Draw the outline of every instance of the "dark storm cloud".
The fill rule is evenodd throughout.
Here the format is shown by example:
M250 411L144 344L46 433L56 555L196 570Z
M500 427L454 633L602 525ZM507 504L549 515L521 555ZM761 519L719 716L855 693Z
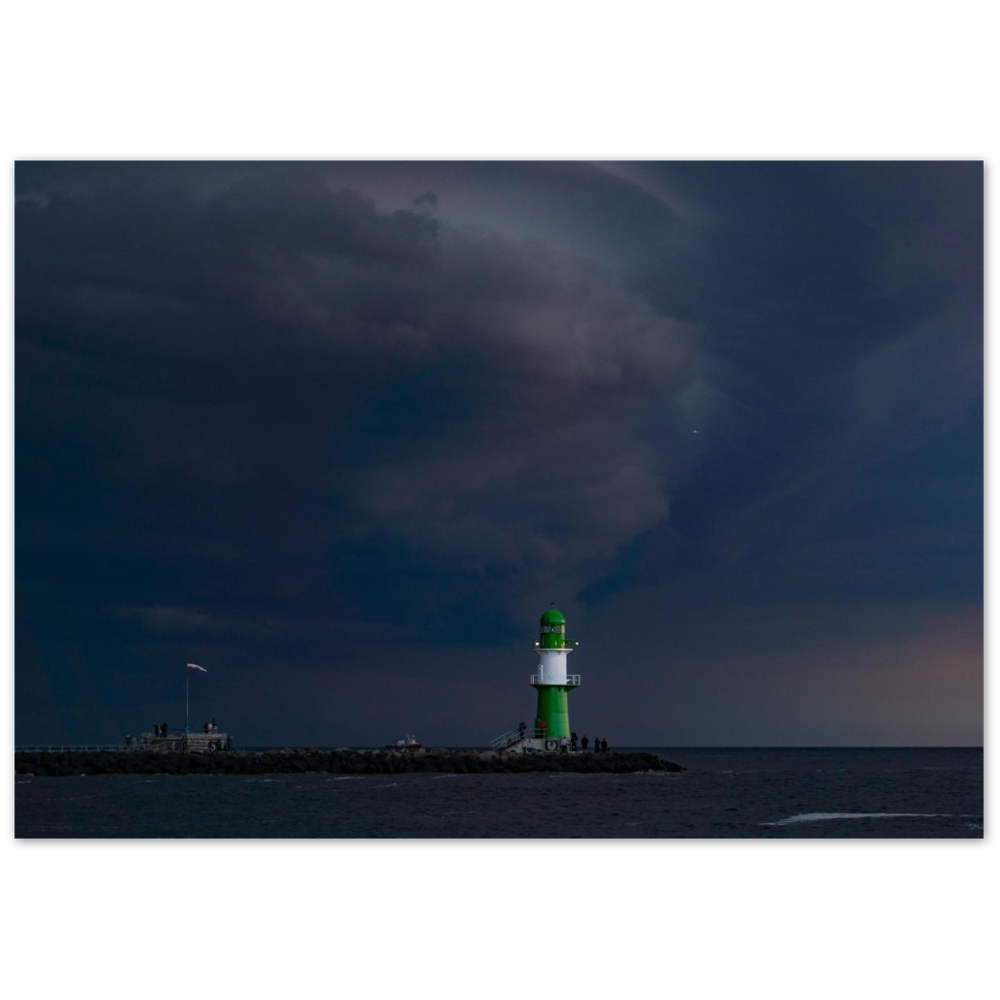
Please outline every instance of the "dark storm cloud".
M608 677L624 619L640 648L677 647L693 712L683 730L692 742L759 740L758 729L736 725L739 705L767 710L799 660L814 658L833 676L837 601L852 622L887 621L853 657L906 656L921 614L935 621L934 649L962 649L962 705L971 697L968 634L982 580L982 170L977 164L30 164L17 167L17 477L19 725L54 717L86 739L87 705L114 729L172 696L163 663L211 662L213 691L268 739L306 740L291 717L363 743L386 711L404 727L417 702L445 740L478 742L500 708L521 716L526 695L499 678L549 599L590 627L584 634ZM615 724L653 742L662 708L651 696L635 718L598 679L596 693ZM678 678L669 659L640 655L630 681L668 696ZM806 716L786 731L799 741L819 712L804 683L791 686ZM775 645L787 619L835 623L807 631L791 649ZM739 627L749 616L763 622L744 665ZM931 731L928 712L916 707L893 732ZM868 691L889 712L893 669ZM747 668L746 680L725 693L725 671ZM865 688L863 678L844 667L844 685Z
M577 587L621 546L668 515L670 476L684 463L683 448L651 448L633 437L636 407L674 394L689 378L693 330L656 311L595 264L542 245L479 230L444 227L424 212L379 210L369 196L331 184L323 168L257 168L222 185L202 185L189 169L167 185L159 169L122 171L116 183L95 184L55 170L46 194L22 166L18 261L20 538L37 566L58 549L70 578L99 553L103 566L93 573L91 599L132 608L142 630L161 633L168 622L217 635L215 620L246 618L246 636L260 640L259 622L246 609L284 604L284 642L316 594L328 612L341 591L351 612L403 620L444 613L458 602L494 600L501 620L512 595L568 577ZM135 583L142 600L131 602L120 593L136 560L157 557L160 576ZM502 565L517 568L518 580L483 576Z
M701 288L690 304L707 332L700 345L699 376L687 398L705 450L690 501L703 496L720 509L711 524L710 552L727 561L770 552L776 546L800 553L799 567L810 568L801 546L820 542L834 548L852 535L863 557L867 532L876 545L885 537L885 518L908 519L914 560L942 528L943 507L930 511L927 497L948 490L954 501L948 531L968 530L981 540L982 426L982 169L980 164L728 164L649 165L640 176L646 190L666 192L691 208L691 255L701 259ZM976 543L966 551L966 584L976 587ZM894 562L911 580L927 574L887 559L879 567L882 577ZM847 598L863 582L846 574L840 596ZM953 456L948 468L932 472L947 451ZM723 495L722 480L739 485ZM656 302L655 282L644 288Z
M622 172L681 213L679 233L699 281L678 299L676 284L663 293L653 273L636 276L648 299L696 316L703 327L695 378L684 394L701 449L696 476L675 490L670 518L626 550L615 571L585 592L599 642L611 633L611 622L628 618L636 646L665 651L648 673L660 695L659 718L684 741L818 741L975 742L981 739L983 535L982 264L982 165L972 164L748 164L630 165ZM805 633L794 648L784 648L800 621L825 617L837 626ZM723 639L747 617L761 624L758 633ZM921 636L921 622L935 622L933 638ZM643 723L623 717L618 724L634 730ZM602 663L614 654L603 647L596 655Z

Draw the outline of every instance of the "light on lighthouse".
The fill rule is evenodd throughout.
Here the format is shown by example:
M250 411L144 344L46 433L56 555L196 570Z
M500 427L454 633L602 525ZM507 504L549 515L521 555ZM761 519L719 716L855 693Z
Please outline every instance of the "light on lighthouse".
M539 640L534 643L539 655L538 671L530 679L537 692L536 725L544 730L545 739L556 740L570 736L568 705L568 692L580 684L580 676L567 674L567 656L579 645L576 641L567 639L565 618L555 607L551 607L541 615Z

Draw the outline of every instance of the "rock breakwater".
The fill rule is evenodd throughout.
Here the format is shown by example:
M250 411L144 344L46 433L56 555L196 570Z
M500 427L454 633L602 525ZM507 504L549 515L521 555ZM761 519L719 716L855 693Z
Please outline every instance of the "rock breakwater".
M644 771L683 771L684 767L647 752L633 752L526 754L468 750L430 749L411 751L337 749L323 750L309 748L266 751L221 751L213 753L166 753L137 750L103 751L15 752L15 772L22 775L59 776L115 774L225 774L238 775L321 772L342 774L461 773L520 773L543 772L585 773L624 773Z

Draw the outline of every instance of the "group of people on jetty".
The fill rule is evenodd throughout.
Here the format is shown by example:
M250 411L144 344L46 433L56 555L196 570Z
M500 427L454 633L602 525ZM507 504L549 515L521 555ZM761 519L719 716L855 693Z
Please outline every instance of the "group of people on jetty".
M169 728L167 722L153 723L153 733L156 738L166 738L169 734ZM203 730L206 734L218 732L217 723L215 717L209 722L205 722L203 726ZM126 736L127 743L131 743L131 736Z
M569 738L563 736L560 740L560 752L566 752L570 751L577 752L578 748L583 752L589 751L590 741L586 733L578 740L577 735L574 731ZM608 752L608 742L606 738L594 738L592 752Z
M208 743L207 749L210 753L219 750L228 748L231 744L213 740ZM218 730L216 719L213 717L210 722L205 722L203 726L203 730L205 734L216 734Z
M589 737L585 734L578 739L577 733L573 731L569 737L562 736L559 740L559 752L587 752L591 745ZM594 738L592 753L608 752L608 742L606 738ZM537 720L535 733L544 739L546 724L545 720ZM518 728L519 734L523 739L527 729L526 724L522 721Z

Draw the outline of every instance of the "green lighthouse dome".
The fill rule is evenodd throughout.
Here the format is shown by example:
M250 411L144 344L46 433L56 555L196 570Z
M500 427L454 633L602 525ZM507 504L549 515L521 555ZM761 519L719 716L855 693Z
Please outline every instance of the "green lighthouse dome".
M566 630L565 623L565 617L555 607L551 607L542 614L540 621L540 635L538 645L542 648L565 648L566 644L565 635Z

